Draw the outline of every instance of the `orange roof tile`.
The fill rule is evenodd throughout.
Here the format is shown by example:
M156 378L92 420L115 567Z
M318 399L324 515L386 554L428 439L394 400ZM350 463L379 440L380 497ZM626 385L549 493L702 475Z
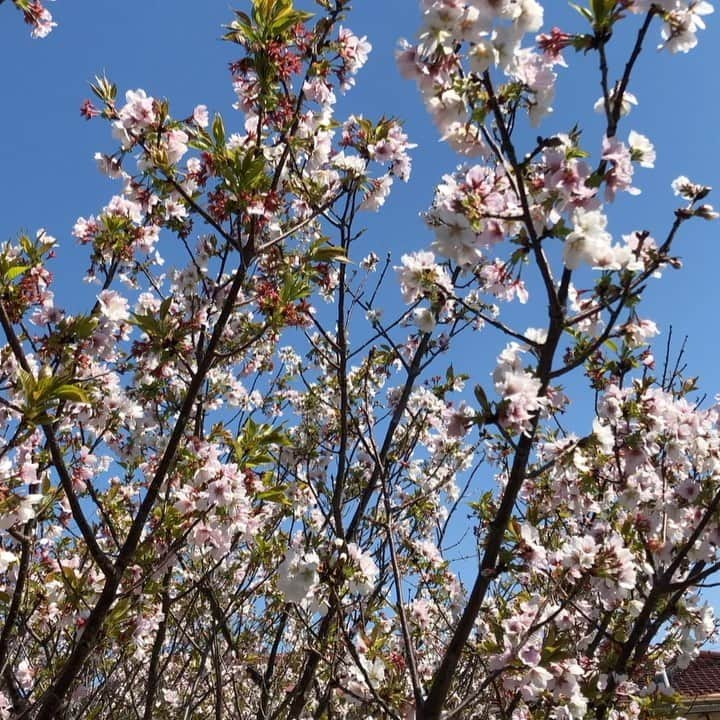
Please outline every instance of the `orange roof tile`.
M720 694L720 651L702 651L685 669L678 669L671 673L670 682L674 690L687 697L694 697Z

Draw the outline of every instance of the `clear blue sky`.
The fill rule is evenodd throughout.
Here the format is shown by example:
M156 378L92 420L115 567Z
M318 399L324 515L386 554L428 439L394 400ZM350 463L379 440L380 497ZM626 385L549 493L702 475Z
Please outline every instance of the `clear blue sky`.
M96 290L80 283L88 263L85 249L78 247L69 232L78 216L96 213L120 187L104 179L96 169L92 154L114 149L107 125L101 121L85 122L78 112L94 74L105 72L122 90L143 87L151 95L169 98L175 116L187 116L198 102L224 114L229 129L242 120L231 108L234 99L227 64L237 56L236 48L220 41L221 25L233 18L228 0L60 0L50 6L59 26L47 40L32 40L18 13L7 2L0 7L0 85L3 111L0 115L0 154L2 205L0 240L14 237L18 231L45 227L61 244L53 269L58 279L57 303L79 309L83 295L92 301ZM644 194L611 208L611 229L618 234L646 228L660 237L671 221L675 201L668 185L680 173L719 189L709 200L720 207L720 144L717 139L720 74L720 15L710 16L697 48L687 56L656 52L660 28L654 30L630 88L641 102L621 128L623 138L631 128L650 137L659 153L655 171L638 169L636 179ZM404 119L411 139L420 145L414 154L414 174L409 186L397 186L380 216L367 216L366 248L395 255L427 247L432 239L418 215L431 201L434 184L459 161L438 139L413 84L400 78L392 58L399 37L413 38L420 19L416 0L357 0L348 25L359 35L367 35L374 47L370 62L358 77L358 87L340 103L339 116L357 112L372 117L391 115ZM701 376L701 385L711 398L720 391L720 279L720 224L698 221L687 226L676 247L686 266L681 272L669 272L649 289L644 314L656 320L663 331L658 344L664 344L668 327L673 325L675 337L690 336L686 358L690 374ZM599 148L599 118L591 108L600 93L595 57L569 55L570 70L562 70L555 114L540 128L544 134L569 130L576 122L585 127L588 149ZM584 30L581 18L562 0L546 0L546 31L556 24L569 31ZM616 54L614 77L621 71ZM489 359L498 351L493 345Z

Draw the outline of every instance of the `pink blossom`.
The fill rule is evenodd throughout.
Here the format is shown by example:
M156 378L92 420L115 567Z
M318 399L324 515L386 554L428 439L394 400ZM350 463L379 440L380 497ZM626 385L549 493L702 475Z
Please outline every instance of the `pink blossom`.
M392 177L385 175L382 177L373 181L370 189L361 203L360 208L365 210L376 211L384 204L390 192L392 184Z
M583 263L595 266L606 263L611 254L611 235L606 232L607 218L601 211L587 211L579 208L573 213L574 230L566 237L563 258L566 266L570 269L576 269Z
M144 90L140 89L134 91L130 90L126 92L126 104L118 111L118 115L123 127L129 130L143 130L153 124L156 120L156 115L154 105L154 99L146 94Z
M184 131L177 129L171 129L162 136L165 144L169 164L177 164L187 151L188 135Z
M208 109L206 105L198 105L194 108L192 117L195 124L202 128L208 127L209 123L209 118Z
M399 275L403 298L406 303L412 303L427 293L439 290L449 292L452 286L450 279L445 269L436 263L434 253L426 251L422 251L417 253L402 255L401 260L402 265L395 268Z
M338 37L340 45L340 54L345 63L346 71L351 74L355 74L366 63L372 47L365 36L359 38L349 29L341 27L339 31Z
M606 200L613 201L618 191L625 191L636 196L641 191L631 186L634 170L632 163L632 154L629 148L623 143L615 138L604 137L602 158L610 163L610 168L605 176L606 188Z
M121 322L127 320L129 317L128 300L115 291L111 290L103 290L98 297L103 315L110 320L114 322Z

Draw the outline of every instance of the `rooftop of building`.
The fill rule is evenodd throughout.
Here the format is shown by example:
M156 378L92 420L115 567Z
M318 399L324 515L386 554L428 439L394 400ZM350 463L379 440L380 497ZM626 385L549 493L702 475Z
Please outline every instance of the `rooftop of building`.
M678 669L671 673L671 685L677 692L686 697L715 696L720 697L720 651L701 651L697 657L693 659L685 669Z

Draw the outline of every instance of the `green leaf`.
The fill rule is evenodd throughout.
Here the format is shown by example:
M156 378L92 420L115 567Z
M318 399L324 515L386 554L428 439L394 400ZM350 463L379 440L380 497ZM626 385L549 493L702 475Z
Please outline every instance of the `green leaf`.
M112 102L117 97L117 87L113 82L112 84L106 76L95 76L95 83L90 83L90 86L94 94L101 100L106 103Z
M172 296L171 296L162 301L158 313L161 318L166 318L169 312L172 305L173 300Z
M592 10L594 17L594 28L601 30L608 30L611 28L613 20L613 11L616 4L616 0L592 0Z
M484 414L489 414L491 409L487 396L484 390L479 384L474 387L474 393L477 400Z
M343 248L330 245L326 245L312 249L310 256L310 260L321 262L334 262L349 263L350 261Z
M299 23L304 22L313 17L313 13L298 11L294 10L291 3L276 14L268 28L271 33L276 36L280 36Z
M93 333L99 322L98 318L89 316L78 316L75 320L73 327L75 337L79 339L86 339Z
M584 17L589 21L587 22L593 22L593 15L591 11L586 8L571 2L569 5Z
M265 158L261 155L257 156L247 153L239 164L238 171L238 180L242 190L252 190L257 189L265 178Z
M149 314L141 315L132 312L132 318L127 322L138 327L150 337L156 334L159 324L156 318Z
M580 148L575 146L567 150L566 155L566 159L572 159L577 158L581 159L589 157L590 153Z
M22 235L19 239L19 243L25 253L29 255L32 255L34 248L33 243L27 235Z
M270 452L270 447L274 445L287 446L291 444L289 439L282 426L274 427L268 424L258 424L250 418L245 423L242 434L236 440L231 443L235 453L236 461L250 467L255 467L275 461Z
M30 373L26 371L19 367L18 372L18 377L20 381L24 394L28 396L32 393L35 387L36 383L34 376Z
M31 266L25 265L20 265L18 266L14 266L10 268L6 271L4 275L4 279L8 282L12 282L16 278L26 272Z
M277 503L283 505L289 505L290 502L285 492L285 486L278 486L261 492L256 495L258 499L268 502Z
M189 140L188 145L196 149L203 151L211 150L213 146L211 141L208 135L204 132L198 132L193 138Z
M287 274L284 278L280 290L280 299L285 303L295 302L304 298L310 295L311 289L307 279L301 276Z
M586 52L592 48L594 43L594 36L591 34L581 34L573 36L572 41L571 40L573 48L577 51L582 51Z
M613 352L617 353L618 351L618 346L613 340L609 339L604 342L604 345L610 349Z
M81 388L75 385L67 384L63 384L56 389L53 394L60 399L72 402L89 403L89 398L86 392Z
M218 146L224 147L225 143L225 129L223 120L220 114L216 114L214 118L212 127L213 135L215 141Z
M238 19L237 23L238 22L243 26L249 28L253 25L251 19L245 12L238 10L234 10L234 13Z

